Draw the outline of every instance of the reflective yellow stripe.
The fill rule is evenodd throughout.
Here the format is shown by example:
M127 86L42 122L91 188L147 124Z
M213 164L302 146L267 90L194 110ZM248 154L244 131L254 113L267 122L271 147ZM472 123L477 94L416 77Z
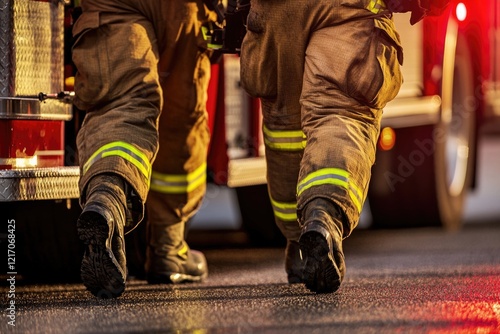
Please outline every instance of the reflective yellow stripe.
M271 203L273 208L274 214L276 217L283 221L297 221L297 212L296 214L297 203L295 202L278 202L271 198Z
M264 126L263 128L264 140L266 146L273 149L280 150L288 151L303 150L306 145L306 137L302 130L286 131L275 131L271 130Z
M382 0L371 0L367 8L370 11L375 14L377 14L381 11L386 9L387 8L384 1Z
M355 185L351 182L349 173L343 169L335 168L325 168L312 173L302 180L297 186L297 194L298 196L311 187L329 184L342 187L348 190L349 195L359 212L361 213L363 197L363 192Z
M176 194L180 194L187 193L195 189L206 182L206 171L207 167L206 163L204 163L194 171L190 173L186 174L162 174L153 170L151 182L151 189L158 192L165 193Z
M100 148L95 152L92 155L86 162L83 167L83 174L85 174L95 162L103 158L113 156L118 156L128 161L138 168L148 181L148 183L150 178L151 172L151 165L149 160L146 155L134 146L128 143L120 141L116 141L105 145Z
M359 188L355 185L351 183L349 185L349 194L351 198L352 202L353 201L357 208L359 213L361 212L363 204L363 194Z
M186 243L184 241L183 244L181 248L178 252L177 255L182 258L185 259L187 259L187 254L189 249Z
M224 46L220 44L215 44L211 43L212 39L212 37L213 36L209 35L208 36L209 30L207 27L203 26L202 25L201 30L203 38L207 43L207 47L210 49L220 49Z

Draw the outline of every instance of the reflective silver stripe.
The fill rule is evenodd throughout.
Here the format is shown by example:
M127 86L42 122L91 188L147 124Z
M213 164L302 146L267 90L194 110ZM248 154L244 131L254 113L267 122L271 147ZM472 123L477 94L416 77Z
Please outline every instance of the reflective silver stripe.
M128 161L138 168L139 170L149 182L151 174L151 165L147 156L134 146L128 143L120 141L116 141L105 145L98 149L86 162L83 167L83 174L85 174L95 162L109 156L118 156Z
M187 174L164 174L154 171L153 170L150 189L162 193L173 194L179 194L188 193L206 183L206 171L207 167L206 163L204 163L194 171Z
M267 147L278 150L290 151L301 150L305 149L306 143L306 137L302 130L285 131L277 130L279 131L271 130L264 126L263 128L264 142Z

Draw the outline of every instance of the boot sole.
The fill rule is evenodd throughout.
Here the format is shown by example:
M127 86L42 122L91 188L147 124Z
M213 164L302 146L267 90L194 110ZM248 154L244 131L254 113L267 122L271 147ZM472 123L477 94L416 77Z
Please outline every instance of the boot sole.
M328 243L324 236L320 233L315 231L310 231L303 234L300 238L299 243L304 263L304 267L302 280L310 291L318 293L329 293L337 291L341 283L341 277L340 272L336 264L330 251Z
M121 269L111 249L106 247L106 242L109 232L109 228L107 223L102 216L95 212L89 211L82 213L77 223L77 228L79 237L83 242L86 248L81 265L81 278L85 286L94 296L105 299L111 298L115 298L121 295L125 289L125 284L126 278Z

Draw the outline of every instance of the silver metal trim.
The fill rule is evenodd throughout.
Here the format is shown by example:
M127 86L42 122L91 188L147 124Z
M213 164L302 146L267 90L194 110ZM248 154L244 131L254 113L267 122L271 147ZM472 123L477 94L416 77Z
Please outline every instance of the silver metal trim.
M237 159L233 159L229 161L228 168L228 178L227 185L232 188L255 185L260 184L266 184L267 180L266 176L267 172L265 157L255 157L253 158Z
M72 117L72 105L70 102L63 100L49 100L41 101L36 98L4 97L0 97L0 119L32 119L41 120L45 119L50 120L70 120Z
M382 127L402 128L436 124L439 122L441 115L441 97L437 96L427 96L421 97L396 99L385 106L381 124Z
M0 202L4 202L28 200L45 200L60 199L79 198L79 189L78 184L80 176L79 167L54 167L52 168L39 168L12 170L0 170Z

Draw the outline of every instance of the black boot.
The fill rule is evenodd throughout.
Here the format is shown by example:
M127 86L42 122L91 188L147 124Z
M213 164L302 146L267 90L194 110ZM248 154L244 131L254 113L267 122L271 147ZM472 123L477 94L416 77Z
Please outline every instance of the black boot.
M124 182L120 177L112 175L98 175L88 183L86 203L77 223L78 235L86 247L81 266L81 277L84 284L93 295L102 298L116 298L124 292L127 274L124 235L124 227L126 218L126 197L124 192L125 186Z
M155 284L161 283L166 284L173 284L189 282L199 282L206 278L208 274L207 263L204 253L190 249L185 240L185 223L182 222L167 226L148 223L148 244L146 266L146 272L148 283Z
M299 243L296 241L291 240L287 240L287 243L285 253L285 268L287 275L288 282L291 284L298 283L302 283L303 271L303 264L302 260L300 256L300 252Z
M302 279L308 289L314 292L321 293L336 292L340 286L345 273L345 268L344 255L342 249L342 216L337 210L333 203L320 198L312 201L308 203L303 212L303 225L299 242L300 249L304 266Z

